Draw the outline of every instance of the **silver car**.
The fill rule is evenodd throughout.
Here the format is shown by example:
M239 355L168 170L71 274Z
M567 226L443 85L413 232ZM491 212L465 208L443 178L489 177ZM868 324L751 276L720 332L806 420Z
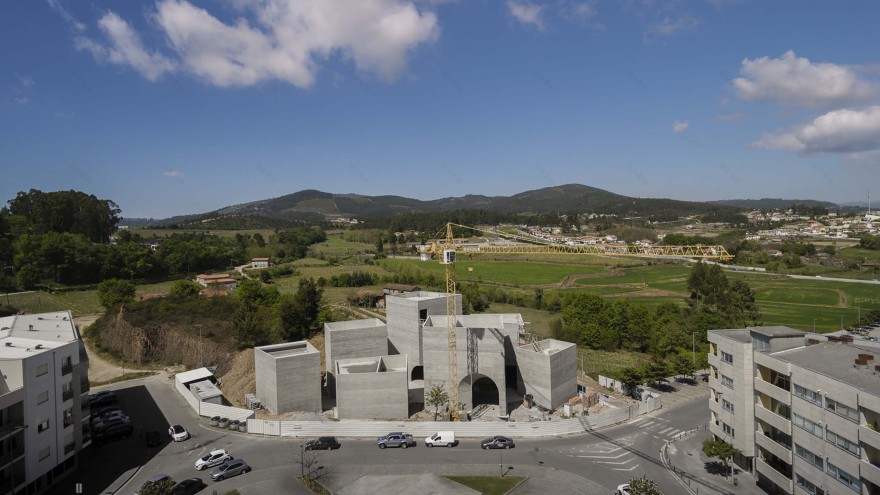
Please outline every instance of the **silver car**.
M249 472L251 469L243 459L238 458L228 460L219 466L210 473L211 479L215 481L220 481L226 478Z

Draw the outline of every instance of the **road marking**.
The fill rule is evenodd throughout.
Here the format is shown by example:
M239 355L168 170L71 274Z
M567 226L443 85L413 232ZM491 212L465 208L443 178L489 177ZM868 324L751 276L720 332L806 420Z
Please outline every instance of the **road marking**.
M678 435L682 433L682 431L677 429L676 429L669 433L669 436L673 437Z
M662 430L658 431L658 434L662 434L661 435L665 434L671 430L675 429L671 427L668 427Z

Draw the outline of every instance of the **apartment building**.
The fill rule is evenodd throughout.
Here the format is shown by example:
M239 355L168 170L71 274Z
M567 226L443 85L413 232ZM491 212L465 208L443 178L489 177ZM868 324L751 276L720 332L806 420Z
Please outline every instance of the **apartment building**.
M56 312L30 315L19 315L0 318L0 494L38 494L43 492L57 480L75 469L78 451L90 444L88 393L88 360L78 331L69 312Z
M725 437L724 424L753 424L752 467L759 485L769 493L825 495L850 493L880 494L880 350L877 346L854 344L851 338L810 334L782 327L709 331L710 359L713 374L735 373L722 353L731 347L730 340L736 340L745 351L748 347L744 335L747 330L751 339L753 396L732 404L732 415L710 398L711 417L710 430L719 438L729 441L746 453L748 438ZM713 394L721 387L721 401L725 397L721 378L712 379ZM747 370L748 364L743 359L742 367ZM753 418L736 418L739 414Z

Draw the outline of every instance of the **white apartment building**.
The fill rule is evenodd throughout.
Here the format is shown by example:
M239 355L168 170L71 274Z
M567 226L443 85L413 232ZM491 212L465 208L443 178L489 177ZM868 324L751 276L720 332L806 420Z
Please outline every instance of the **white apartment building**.
M19 315L0 318L0 494L41 494L57 480L75 469L78 451L90 444L88 393L88 360L78 331L69 312L56 312L28 315Z
M719 438L730 441L745 453L749 436L725 437L724 425L752 424L752 468L760 486L769 493L825 495L854 493L861 494L880 494L880 350L877 346L854 344L851 338L810 334L783 327L758 328L709 331L711 373L740 375L741 370L751 368L753 395L732 403L732 413L719 406L715 398L710 398L711 421L710 430ZM745 352L751 346L752 364L724 362L732 341L736 341ZM720 391L722 400L727 397L720 379L711 378L713 395ZM751 344L744 342L746 330L751 338Z

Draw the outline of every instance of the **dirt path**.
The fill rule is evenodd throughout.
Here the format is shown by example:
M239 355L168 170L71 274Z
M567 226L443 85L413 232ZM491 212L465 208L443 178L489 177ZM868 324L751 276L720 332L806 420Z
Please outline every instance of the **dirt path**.
M104 382L123 376L123 370L121 366L106 360L102 356L93 346L89 340L84 338L83 340L89 357L89 381L91 384ZM86 315L74 318L75 323L79 328L82 334L86 328L95 322L99 317L99 315ZM154 371L156 370L142 370L125 368L125 372Z
M848 307L848 304L846 292L841 289L836 289L839 295L839 302L838 306L842 308L844 308Z

